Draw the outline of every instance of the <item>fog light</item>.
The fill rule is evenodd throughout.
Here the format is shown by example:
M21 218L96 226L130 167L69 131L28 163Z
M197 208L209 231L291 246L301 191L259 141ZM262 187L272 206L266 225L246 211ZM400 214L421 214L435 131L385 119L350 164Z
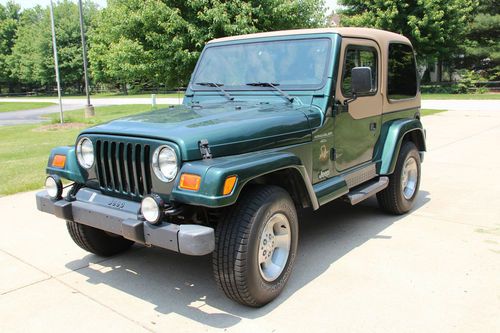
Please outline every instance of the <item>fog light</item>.
M62 195L63 187L62 182L59 176L55 175L51 175L46 178L45 183L45 188L49 196L53 199L61 199Z
M159 195L155 194L150 194L152 195L147 196L142 200L141 207L141 211L142 215L146 221L152 224L160 224L163 217L163 212L164 202Z

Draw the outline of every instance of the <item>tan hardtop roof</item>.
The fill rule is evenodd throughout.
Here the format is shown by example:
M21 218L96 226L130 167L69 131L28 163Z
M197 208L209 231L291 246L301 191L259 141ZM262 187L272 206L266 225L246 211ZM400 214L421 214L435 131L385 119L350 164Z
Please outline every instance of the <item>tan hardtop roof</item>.
M381 46L394 41L410 44L410 41L404 36L392 32L370 28L346 27L340 28L329 28L307 29L287 30L268 32L250 34L226 37L215 39L208 42L211 43L242 40L257 38L274 37L298 35L321 34L335 33L344 37L359 38L369 38L374 40Z

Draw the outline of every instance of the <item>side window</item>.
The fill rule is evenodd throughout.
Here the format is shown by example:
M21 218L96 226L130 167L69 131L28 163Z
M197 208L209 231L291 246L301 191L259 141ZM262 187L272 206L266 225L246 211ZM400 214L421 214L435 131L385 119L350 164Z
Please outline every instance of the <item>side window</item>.
M377 76L378 69L377 62L378 58L376 48L365 46L349 45L346 49L344 62L344 66L341 85L342 94L346 97L351 97L351 72L354 67L370 67L372 75L371 80L372 82L371 93L366 95L372 95L376 93L377 89Z
M388 66L388 88L387 95L389 100L396 100L412 98L416 96L417 92L417 80L415 58L411 46L404 44L396 43L392 43L389 45Z

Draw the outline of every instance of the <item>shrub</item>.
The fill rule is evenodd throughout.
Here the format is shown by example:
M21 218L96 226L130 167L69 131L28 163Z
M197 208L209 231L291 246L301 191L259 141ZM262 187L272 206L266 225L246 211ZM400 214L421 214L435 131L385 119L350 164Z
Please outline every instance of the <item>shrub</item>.
M445 94L455 94L459 93L458 90L457 84L453 84L451 85L445 85L447 86L441 85L422 85L420 88L422 93L426 93Z
M460 80L457 85L459 94L460 93L474 93L479 92L476 84L482 80L481 75L472 70L463 69L459 71L460 76Z

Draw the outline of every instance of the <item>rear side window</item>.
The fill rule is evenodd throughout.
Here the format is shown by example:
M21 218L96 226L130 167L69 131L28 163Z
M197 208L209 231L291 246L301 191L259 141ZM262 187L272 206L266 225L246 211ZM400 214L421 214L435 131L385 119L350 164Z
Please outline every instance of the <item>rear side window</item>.
M391 43L389 47L388 74L388 99L393 100L407 99L415 97L417 93L417 80L415 58L411 46L405 44L395 43Z
M341 86L342 94L347 97L351 97L351 83L352 79L351 74L352 69L356 67L371 67L371 78L372 83L371 88L371 92L367 95L372 95L376 93L377 89L377 61L378 59L377 52L374 48L366 46L349 45L345 51L344 67Z

